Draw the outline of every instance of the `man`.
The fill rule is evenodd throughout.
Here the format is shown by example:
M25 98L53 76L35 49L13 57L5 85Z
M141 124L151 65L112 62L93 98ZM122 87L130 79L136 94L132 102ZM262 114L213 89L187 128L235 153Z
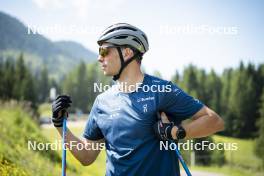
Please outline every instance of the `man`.
M98 60L105 75L113 77L117 84L97 97L92 108L84 133L84 140L79 139L68 130L66 138L66 142L75 141L80 144L93 145L98 145L105 143L107 156L106 167L106 176L142 176L146 175L157 176L171 176L180 175L178 161L174 150L160 150L160 140L173 140L196 138L207 136L224 129L223 120L213 111L197 100L188 95L178 87L170 82L142 73L140 67L143 54L149 49L147 37L143 31L131 25L124 23L119 23L109 27L103 32L98 41L99 47L99 56ZM62 111L69 107L71 102L70 97L66 96L59 96L53 104L53 121L61 135L62 117ZM93 163L101 150L92 150L72 148L71 151L76 158L84 165L89 165ZM193 120L189 123L181 126L181 122L189 117ZM165 112L161 114L162 120L158 121L157 117L159 112Z

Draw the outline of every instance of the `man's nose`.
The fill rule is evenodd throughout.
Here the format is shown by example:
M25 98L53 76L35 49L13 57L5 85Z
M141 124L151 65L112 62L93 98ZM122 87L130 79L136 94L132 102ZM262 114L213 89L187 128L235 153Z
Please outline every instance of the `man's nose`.
M102 63L103 62L103 58L100 54L97 59L98 61L98 62Z

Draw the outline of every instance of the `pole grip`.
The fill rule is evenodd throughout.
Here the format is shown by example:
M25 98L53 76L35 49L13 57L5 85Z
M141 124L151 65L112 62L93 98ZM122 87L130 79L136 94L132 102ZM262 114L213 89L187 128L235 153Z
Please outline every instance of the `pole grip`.
M65 116L63 119L63 127L62 142L62 176L66 176L66 152L65 141L67 129L67 119Z

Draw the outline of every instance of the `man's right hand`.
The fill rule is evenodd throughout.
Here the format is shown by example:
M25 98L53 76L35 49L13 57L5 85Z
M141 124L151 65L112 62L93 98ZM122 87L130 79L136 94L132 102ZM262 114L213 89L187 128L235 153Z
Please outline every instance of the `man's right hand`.
M59 95L52 104L52 121L55 127L62 127L63 125L63 119L65 115L67 108L69 108L70 107L72 102L70 96L64 95ZM67 114L66 115L67 117Z

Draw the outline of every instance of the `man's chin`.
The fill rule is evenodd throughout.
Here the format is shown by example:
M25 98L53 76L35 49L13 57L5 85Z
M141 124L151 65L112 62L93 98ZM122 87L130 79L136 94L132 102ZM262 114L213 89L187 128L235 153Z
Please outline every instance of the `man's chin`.
M109 76L114 77L112 76L119 74L117 73L106 70L103 70L103 74L106 76Z
M113 74L105 71L103 72L105 76L115 76Z

